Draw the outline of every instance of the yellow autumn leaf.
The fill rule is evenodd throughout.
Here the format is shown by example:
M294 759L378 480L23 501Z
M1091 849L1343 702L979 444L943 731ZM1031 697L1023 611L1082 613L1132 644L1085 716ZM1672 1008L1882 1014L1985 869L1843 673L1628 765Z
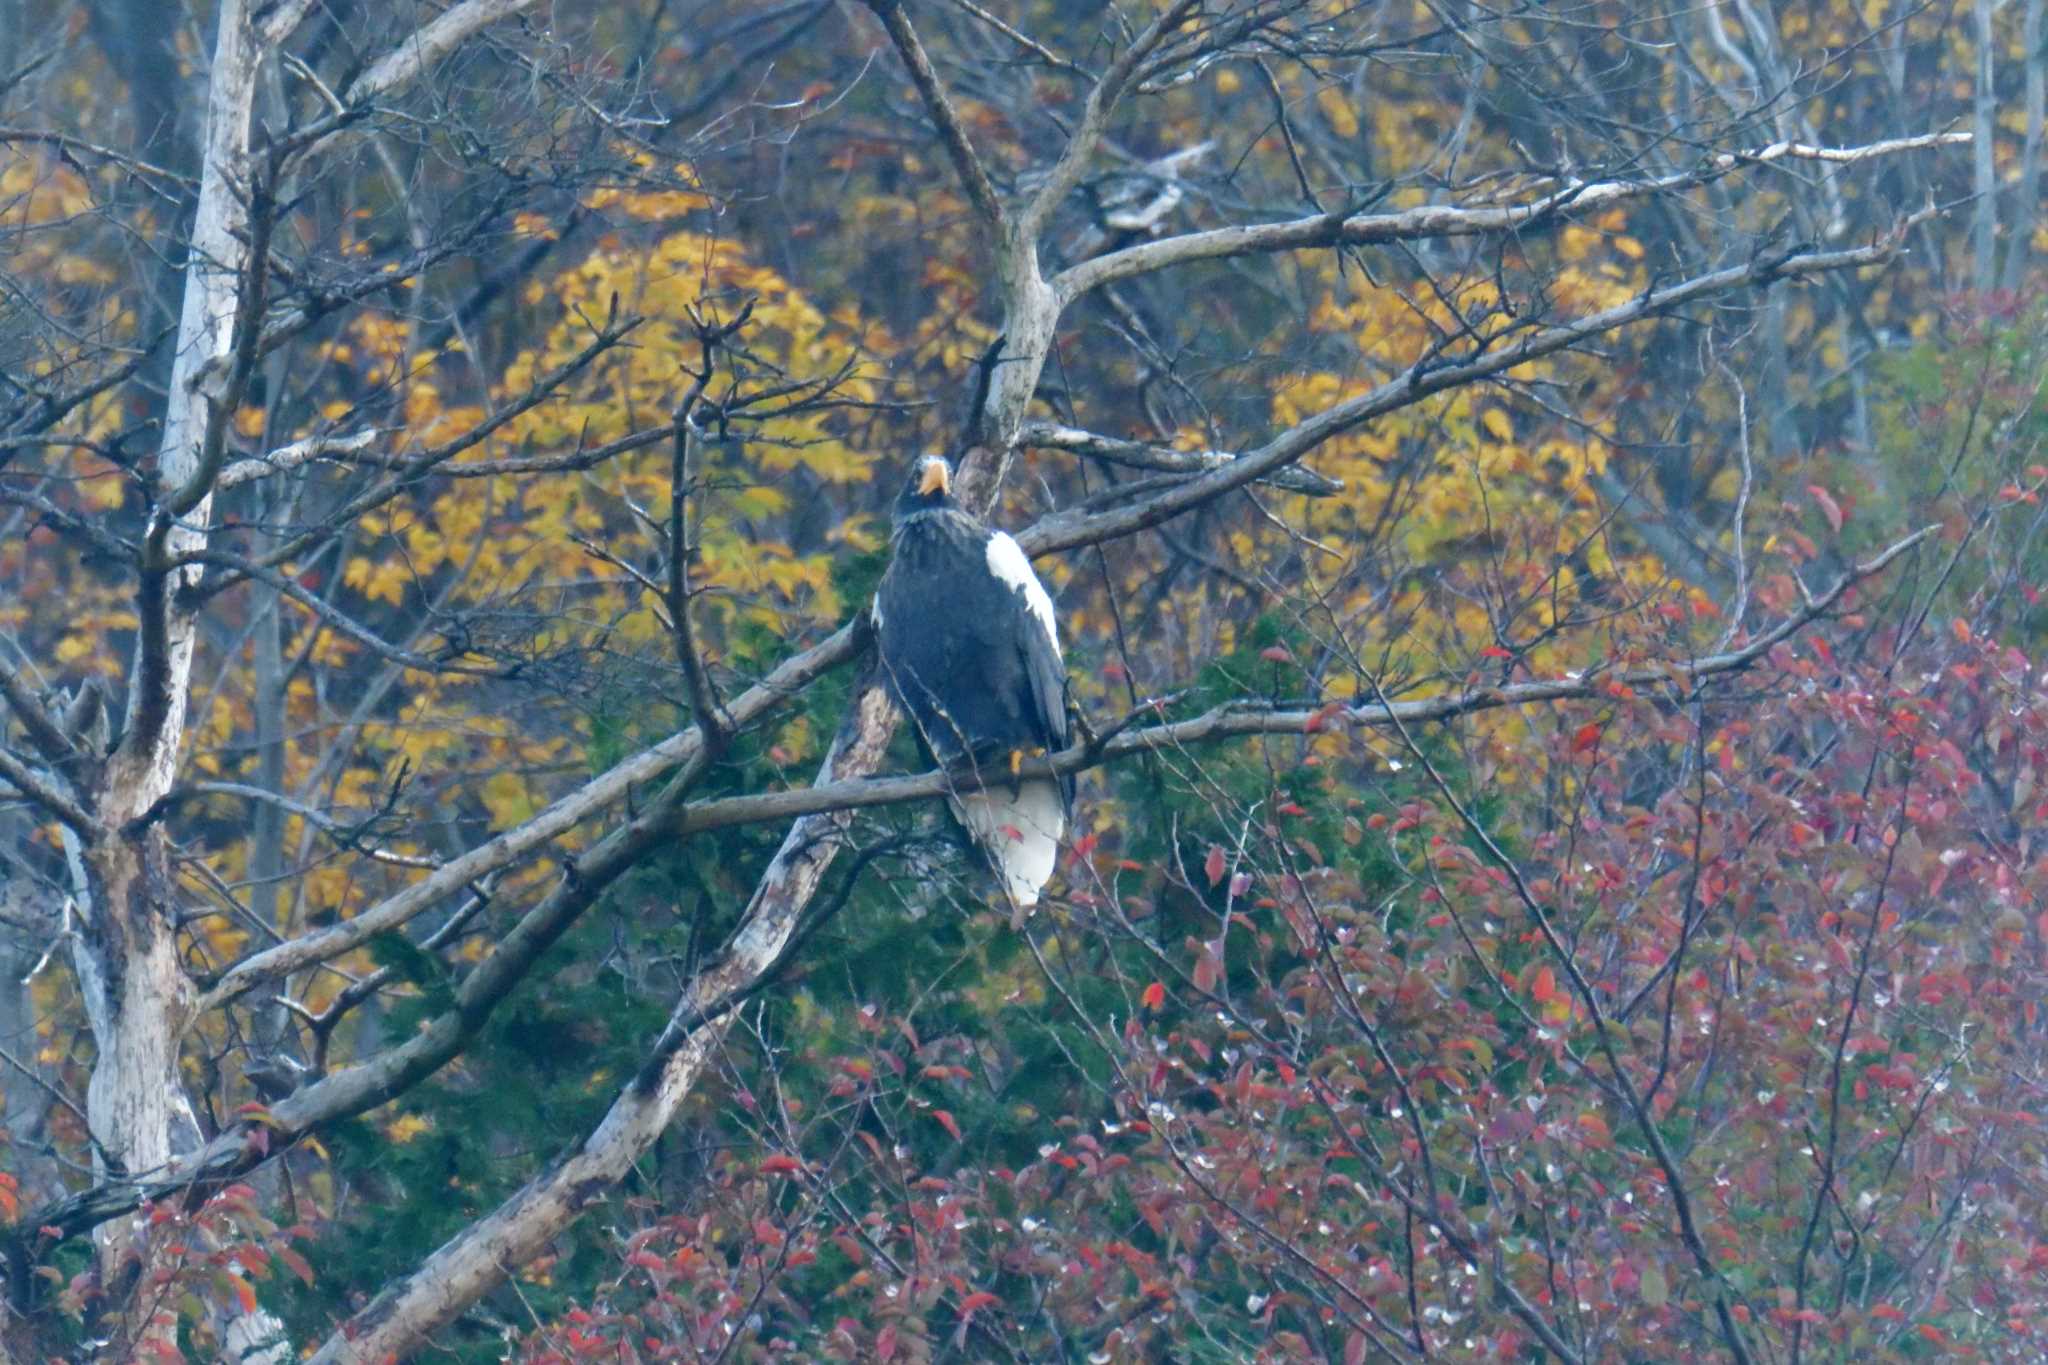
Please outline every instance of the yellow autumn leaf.
M537 808L525 782L515 773L501 771L485 781L481 789L481 797L492 817L494 828L508 828L529 818Z
M1352 138L1358 135L1360 128L1357 112L1344 92L1334 87L1324 87L1316 96L1316 104L1334 132L1345 138Z
M422 1134L432 1130L431 1121L418 1115L408 1113L400 1116L385 1126L384 1130L387 1137L395 1143L406 1144Z

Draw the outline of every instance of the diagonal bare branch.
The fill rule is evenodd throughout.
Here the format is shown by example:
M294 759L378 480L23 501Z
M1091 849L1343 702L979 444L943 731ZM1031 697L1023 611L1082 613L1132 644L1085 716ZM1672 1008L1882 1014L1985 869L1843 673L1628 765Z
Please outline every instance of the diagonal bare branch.
M1391 213L1310 216L1277 223L1227 227L1148 241L1086 260L1060 273L1052 282L1061 299L1068 302L1104 285L1136 276L1201 261L1340 245L1355 245L1543 230L1616 203L1695 188L1747 168L1791 160L1846 165L1912 151L1969 143L1971 133L1952 132L1909 137L1845 148L1781 142L1753 151L1718 154L1691 170L1659 177L1567 184L1526 204L1476 207L1426 205Z
M408 35L400 45L374 62L346 88L344 99L347 104L356 105L382 97L408 84L484 28L532 8L536 0L464 0Z
M398 1280L327 1339L313 1360L331 1365L380 1359L412 1349L527 1262L612 1188L660 1136L713 1057L728 1025L730 1008L773 970L791 940L806 905L836 855L850 810L817 813L794 824L751 899L728 951L686 985L655 1048L589 1136L551 1163L504 1203L442 1246L413 1273ZM872 668L864 678L818 779L827 788L840 776L867 773L879 766L896 727L895 710Z
M865 0L889 34L940 133L941 138L978 214L1001 233L1008 225L1008 215L918 35L899 0Z
M0 747L0 778L86 839L99 834L99 825L88 811L66 792L57 780L35 768L8 750Z
M1063 450L1122 466L1165 474L1196 475L1220 468L1241 457L1239 453L1210 450L1185 450L1108 436L1053 422L1037 421L1025 423L1016 441L1020 447ZM1313 496L1329 496L1343 490L1343 483L1297 465L1280 470L1260 480L1274 486Z

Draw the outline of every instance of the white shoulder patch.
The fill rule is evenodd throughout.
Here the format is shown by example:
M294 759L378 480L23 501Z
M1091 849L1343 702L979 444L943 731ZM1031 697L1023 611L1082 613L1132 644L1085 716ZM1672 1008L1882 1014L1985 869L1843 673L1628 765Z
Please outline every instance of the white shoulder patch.
M1053 607L1048 595L1018 543L1007 532L997 531L992 533L986 548L986 560L991 573L1012 590L1023 592L1028 609L1042 626L1053 645L1055 655L1063 660Z

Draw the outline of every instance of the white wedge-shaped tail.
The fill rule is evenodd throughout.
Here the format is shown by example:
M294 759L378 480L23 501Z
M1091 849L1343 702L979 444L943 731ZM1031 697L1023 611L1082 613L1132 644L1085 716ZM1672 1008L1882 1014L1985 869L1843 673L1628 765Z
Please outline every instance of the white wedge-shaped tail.
M955 816L988 854L1010 898L1020 910L1029 910L1036 904L1041 889L1051 879L1067 820L1061 793L1055 782L1028 779L1015 791L1001 781L985 790L956 797L952 802Z

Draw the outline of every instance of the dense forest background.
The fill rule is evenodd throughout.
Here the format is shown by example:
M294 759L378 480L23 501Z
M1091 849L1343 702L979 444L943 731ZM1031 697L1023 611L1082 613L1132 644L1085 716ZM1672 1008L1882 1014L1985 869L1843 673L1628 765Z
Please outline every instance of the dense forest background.
M2044 350L2044 0L620 0L0 0L0 1015L2 1360L461 1361L2039 1360L2048 1349L2048 853ZM1081 777L1071 842L1039 913L1015 930L875 681L864 610L888 556L888 505L920 452L956 455L971 503L1025 544L1055 599L1085 741L1048 761Z

